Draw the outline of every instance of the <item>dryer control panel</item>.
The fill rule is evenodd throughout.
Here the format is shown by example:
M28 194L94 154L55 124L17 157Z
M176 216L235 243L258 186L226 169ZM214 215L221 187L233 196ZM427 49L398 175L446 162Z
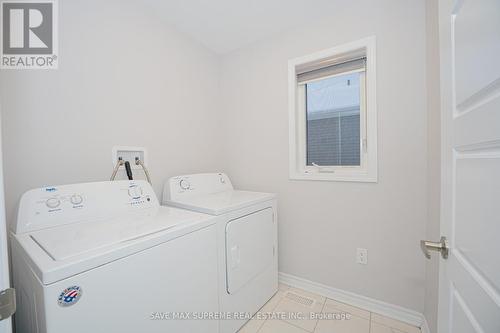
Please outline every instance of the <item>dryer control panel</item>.
M110 181L45 187L28 191L21 197L18 214L18 219L13 231L19 233L42 229L59 225L75 223L84 221L118 217L124 214L136 211L145 212L158 209L159 203L155 194L150 184L143 180L127 181Z
M169 200L176 201L194 196L221 192L234 189L229 178L225 173L204 173L202 174L195 174L178 176L170 178L164 185L163 198L162 202L164 203Z

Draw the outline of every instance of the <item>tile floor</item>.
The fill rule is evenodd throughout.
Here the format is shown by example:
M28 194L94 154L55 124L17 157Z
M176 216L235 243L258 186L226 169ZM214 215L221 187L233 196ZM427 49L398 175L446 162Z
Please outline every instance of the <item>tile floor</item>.
M421 333L420 329L402 322L392 319L358 308L299 289L280 284L279 290L245 326L240 329L239 333L335 333ZM322 314L311 319L310 313Z

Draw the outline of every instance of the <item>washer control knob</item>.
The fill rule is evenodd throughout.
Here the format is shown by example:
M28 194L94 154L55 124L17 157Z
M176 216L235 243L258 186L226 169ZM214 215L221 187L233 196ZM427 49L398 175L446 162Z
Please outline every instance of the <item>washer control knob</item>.
M47 207L52 209L57 208L60 204L61 203L59 199L54 197L46 200L46 205Z
M70 197L70 202L74 205L78 205L82 203L83 201L83 197L81 195L75 194Z
M142 188L139 186L133 186L128 189L128 193L130 197L134 198L138 198L142 196L143 192L142 193Z
M182 179L179 184L181 188L181 189L186 190L188 190L190 188L190 184L188 180L186 179Z

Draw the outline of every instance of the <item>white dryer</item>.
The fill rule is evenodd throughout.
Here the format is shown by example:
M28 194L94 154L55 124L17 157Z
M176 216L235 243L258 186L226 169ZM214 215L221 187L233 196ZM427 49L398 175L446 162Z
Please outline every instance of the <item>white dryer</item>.
M18 309L15 318L17 332L29 333L98 332L186 332L215 333L219 331L217 320L197 320L204 313L214 313L218 311L219 296L217 290L218 281L216 231L215 219L207 215L169 207L161 207L150 185L143 181L117 181L69 185L37 189L26 192L21 198L17 223L11 233L13 274Z
M217 231L219 250L219 281L221 314L226 317L221 323L221 333L234 333L277 292L278 286L277 221L277 203L275 194L234 190L230 180L224 173L210 173L179 176L171 178L165 183L162 204L179 207L220 217L217 223Z

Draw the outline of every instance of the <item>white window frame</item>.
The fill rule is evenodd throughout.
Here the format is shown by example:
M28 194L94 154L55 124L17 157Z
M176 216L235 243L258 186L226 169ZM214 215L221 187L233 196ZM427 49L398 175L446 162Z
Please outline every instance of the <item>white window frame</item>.
M293 180L346 181L371 182L378 182L377 165L377 119L376 96L376 62L375 55L376 38L372 36L360 40L338 46L309 55L289 60L288 65L289 87L289 177ZM360 78L361 95L360 104L360 124L361 128L360 153L360 166L308 166L306 161L307 141L307 125L304 93L299 93L304 86L299 87L297 80L297 68L320 63L335 58L349 59L350 55L359 57L360 49L366 57L366 70ZM338 75L343 75L350 72L345 72Z

